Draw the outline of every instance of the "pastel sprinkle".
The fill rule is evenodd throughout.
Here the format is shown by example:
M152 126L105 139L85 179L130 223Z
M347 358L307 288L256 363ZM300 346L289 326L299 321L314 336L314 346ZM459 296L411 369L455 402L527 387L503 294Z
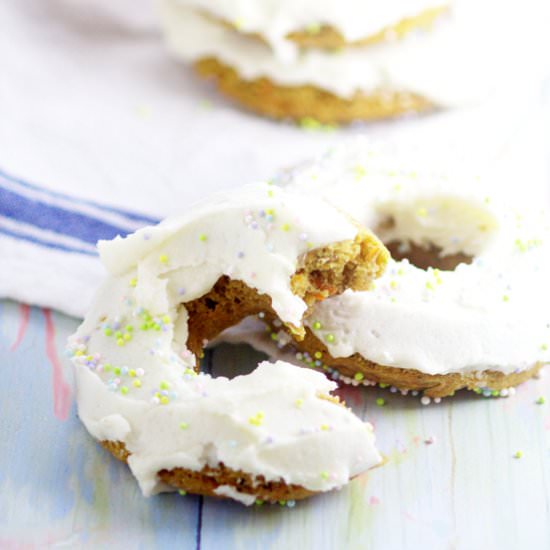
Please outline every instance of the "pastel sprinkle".
M295 400L295 405L297 408L301 408L303 406L304 400L300 398L299 398Z
M312 325L312 328L315 330L320 330L322 326L320 322L319 321L315 321Z
M163 254L159 256L159 259L160 263L165 264L167 264L169 261L169 259L167 255L165 254Z
M136 279L135 277L131 279L129 283L130 287L131 287L135 288L137 285L137 277Z
M545 404L545 398L542 396L541 396L534 402L538 405L542 405Z
M188 493L184 490L180 489L179 491L178 489L178 494L182 496L188 495L186 494Z
M199 236L199 240L202 242L206 242L207 240L207 235L203 233L202 232Z
M127 386L123 386L120 388L120 392L124 395L128 393L129 389Z
M180 422L179 427L181 430L185 430L189 427L188 423L184 422Z
M524 453L520 450L516 451L513 455L515 459L519 459L522 458L523 454Z
M327 341L329 343L333 343L335 341L335 337L332 333L325 335L325 341Z
M134 379L132 383L134 387L138 388L142 386L142 384L141 380L137 379Z
M328 471L322 471L320 474L321 479L326 480L328 480L330 476Z
M375 400L376 405L381 407L385 405L386 403L385 399L380 397Z
M354 379L358 381L362 381L364 378L364 374L360 372L356 372L354 376Z

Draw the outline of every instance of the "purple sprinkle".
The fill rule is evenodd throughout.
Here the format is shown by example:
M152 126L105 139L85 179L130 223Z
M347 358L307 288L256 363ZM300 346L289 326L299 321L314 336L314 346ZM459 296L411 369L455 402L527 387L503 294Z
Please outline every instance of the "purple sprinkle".
M183 295L184 295L186 291L185 288L181 287L178 291L178 295L182 296Z
M240 259L244 258L245 255L244 252L240 251L239 253L238 251L237 257Z

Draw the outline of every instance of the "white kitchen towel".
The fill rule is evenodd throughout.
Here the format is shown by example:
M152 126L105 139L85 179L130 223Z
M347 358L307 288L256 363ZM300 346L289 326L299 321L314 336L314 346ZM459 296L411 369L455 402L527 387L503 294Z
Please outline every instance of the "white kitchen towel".
M4 0L0 2L0 168L2 172L0 206L0 296L56 308L73 315L81 316L103 271L92 250L95 239L111 237L179 211L211 192L270 177L275 173L360 134L396 148L414 148L436 155L451 152L463 164L491 164L507 177L506 181L534 199L547 184L549 118L544 106L542 88L534 85L521 101L504 97L483 106L417 118L354 127L330 132L307 132L291 125L272 122L238 110L167 53L150 0ZM78 212L82 217L69 217L66 212Z

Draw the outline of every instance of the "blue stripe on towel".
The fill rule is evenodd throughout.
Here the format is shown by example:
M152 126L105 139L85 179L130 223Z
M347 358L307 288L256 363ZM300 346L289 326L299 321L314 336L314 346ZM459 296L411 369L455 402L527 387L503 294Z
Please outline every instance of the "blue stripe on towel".
M28 224L40 229L48 230L56 233L78 239L84 242L94 245L101 239L111 239L119 235L123 236L129 233L127 229L120 228L80 213L64 209L24 197L0 187L0 214L13 220Z
M48 248L65 252L82 254L94 257L98 255L98 253L61 244L47 241L36 237L21 233L1 227L0 228L0 234L1 234Z
M69 201L75 204L90 206L98 209L101 211L113 213L141 223L144 225L158 224L159 220L148 216L105 205L92 201L74 197L55 191L49 190L8 174L0 169L0 176L11 182L24 188L43 193L52 198L57 198Z

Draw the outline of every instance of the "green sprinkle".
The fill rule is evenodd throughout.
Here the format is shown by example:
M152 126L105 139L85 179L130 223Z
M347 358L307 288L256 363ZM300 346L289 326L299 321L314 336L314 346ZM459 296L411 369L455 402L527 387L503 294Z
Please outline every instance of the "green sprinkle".
M131 340L132 340L132 334L130 333L125 333L123 337L123 340L127 342Z
M105 328L104 331L105 336L112 336L113 332L111 328Z
M335 336L333 334L329 333L330 334L325 335L325 340L329 343L333 343L335 340Z
M387 388L388 386L389 388L389 384L387 383L381 383L383 382L379 383L379 387L383 389Z
M313 329L316 330L320 330L322 326L320 322L319 321L315 321L312 325Z
M258 498L255 502L255 505L258 506L262 506L264 503L264 501L259 499Z
M116 331L115 334L115 336L117 339L122 338L123 334L121 331Z
M354 379L357 381L362 381L364 378L364 374L360 372L358 372L354 375Z
M328 471L323 471L320 473L320 477L324 480L328 480L330 476Z
M522 458L523 454L523 452L521 451L515 451L517 452L513 455L514 457L514 458L518 459Z
M108 363L107 363L103 365L103 371L106 372L110 372L112 369L112 365Z
M318 23L309 23L305 28L306 32L311 35L316 35L320 33L321 31L321 25Z
M545 404L545 398L542 396L538 398L535 402L536 404L541 405Z
M179 428L182 430L186 430L189 426L188 423L184 422L182 422L179 424Z
M120 388L120 392L124 395L128 393L129 389L127 386L123 386Z
M381 407L385 405L386 403L385 399L380 397L376 399L376 405Z
M162 379L159 386L161 390L167 390L170 388L170 384L167 381L163 380Z
M119 376L121 373L121 368L119 367L114 367L113 369L113 373L117 376Z
M208 241L207 240L207 235L203 233L202 232L199 236L199 240L202 242Z
M184 490L180 489L179 491L178 489L178 494L182 496L188 495L186 494L188 493Z
M509 302L509 298L510 299L508 295L503 295L502 299L504 303L505 302Z
M127 325L125 328L126 332L133 332L134 328L133 325Z

